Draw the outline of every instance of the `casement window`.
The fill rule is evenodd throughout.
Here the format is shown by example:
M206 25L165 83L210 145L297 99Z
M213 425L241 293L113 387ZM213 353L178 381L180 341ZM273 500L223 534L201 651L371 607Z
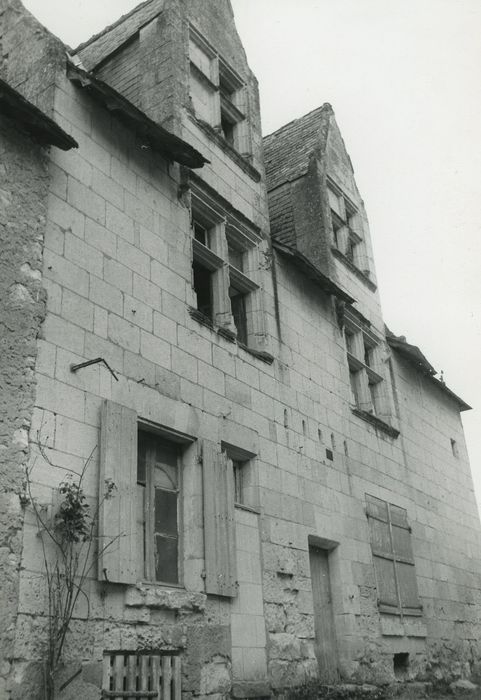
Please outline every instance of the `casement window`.
M361 216L352 202L335 183L329 180L327 190L332 230L332 239L333 247L345 257L353 265L368 275L363 237Z
M245 83L233 68L229 66L209 43L200 35L198 31L191 27L189 37L190 79L190 97L192 108L196 117L214 128L225 140L232 147L240 153L247 154L250 150L247 143L246 106Z
M198 554L205 559L205 579L199 577L199 589L215 595L230 597L237 595L235 550L234 493L234 472L222 446L206 441L199 447L192 436L179 433L167 426L155 425L140 418L134 410L108 400L102 404L101 423L99 492L104 493L106 480L112 480L116 487L112 498L100 500L99 523L99 581L133 585L140 581L175 586L183 585L183 553L188 530L184 527L183 509L201 494L186 491L183 475L187 459L191 473L201 462L203 479L202 503L198 512L203 514L204 536L204 551Z
M191 222L193 255L192 274L192 283L195 296L196 308L208 322L232 332L241 344L250 345L258 332L259 315L257 311L259 286L253 277L258 276L258 246L261 239L243 223L237 222L233 215L227 213L211 199L194 188L192 192L192 215Z
M377 416L381 415L385 417L387 412L385 405L386 401L382 389L383 378L381 371L380 345L378 340L369 329L363 328L347 317L345 325L345 340L349 373L351 396L351 404L357 408Z
M175 584L179 584L179 537L180 505L181 454L178 443L172 442L154 433L139 429L138 434L137 469L137 525L143 535L140 556L144 566L146 580Z
M111 401L105 401L102 407L101 418L100 494L106 479L112 480L116 487L112 498L101 501L99 520L100 543L99 580L121 583L135 583L142 580L175 585L182 585L182 461L185 449L193 442L193 438L170 431L165 427L142 423L134 410Z
M418 616L422 614L422 608L418 596L415 567L412 549L411 532L405 509L370 495L366 494L366 508L370 528L371 546L378 593L378 603L380 612L389 614Z

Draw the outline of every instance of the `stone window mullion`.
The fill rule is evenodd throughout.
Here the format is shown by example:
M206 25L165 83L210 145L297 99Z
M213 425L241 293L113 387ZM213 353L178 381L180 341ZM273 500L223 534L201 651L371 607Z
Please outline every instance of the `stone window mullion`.
M213 291L214 321L220 326L229 330L234 331L234 327L229 294L230 283L228 257L228 248L226 234L226 219L216 224L212 239L212 249L218 256L224 260L224 264L213 274Z

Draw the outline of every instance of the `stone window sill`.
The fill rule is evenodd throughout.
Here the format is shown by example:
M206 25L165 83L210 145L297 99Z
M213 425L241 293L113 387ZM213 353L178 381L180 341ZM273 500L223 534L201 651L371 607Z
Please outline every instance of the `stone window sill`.
M358 417L367 422L388 435L394 439L396 439L400 435L400 431L395 428L382 420L373 414L355 407L351 407L351 412Z
M377 285L362 271L358 268L340 251L335 247L331 247L331 250L334 256L342 262L352 272L372 291L376 291Z
M191 318L197 322L225 339L229 342L236 344L246 352L267 364L272 364L274 360L274 357L265 351L257 350L237 341L235 333L227 329L215 325L212 320L197 309L193 307L188 307L188 311Z
M189 117L193 122L221 148L250 178L256 182L260 182L261 176L258 170L251 165L251 163L232 146L228 143L226 139L212 127L209 123L197 118L191 110L188 110Z
M134 608L145 607L153 609L198 611L204 611L207 597L204 593L187 591L182 588L169 588L153 583L148 583L140 582L134 587L129 587L126 592L125 597L125 606Z

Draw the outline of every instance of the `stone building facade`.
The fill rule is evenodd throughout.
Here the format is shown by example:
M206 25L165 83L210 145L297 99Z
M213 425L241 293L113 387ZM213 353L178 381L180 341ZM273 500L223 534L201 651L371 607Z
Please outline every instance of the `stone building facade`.
M100 500L98 560L75 612L65 650L71 692L86 698L107 690L111 668L139 669L146 654L174 659L184 697L266 697L311 679L386 682L399 678L468 677L479 672L481 589L480 528L460 416L468 406L441 382L420 350L385 328L379 300L367 218L332 108L327 104L262 140L257 83L247 63L228 0L149 0L71 53L15 0L4 1L1 7L2 79L27 101L29 114L72 141L46 140L2 116L2 249L7 252L0 319L10 338L0 360L2 395L0 471L2 534L1 564L7 608L0 625L3 640L2 689L6 698L36 697L45 638L45 582L38 524L22 492L23 468L29 464L33 495L47 510L58 501L58 485L69 471L78 474L89 459L83 485L92 505ZM103 500L106 479L115 482L115 497Z

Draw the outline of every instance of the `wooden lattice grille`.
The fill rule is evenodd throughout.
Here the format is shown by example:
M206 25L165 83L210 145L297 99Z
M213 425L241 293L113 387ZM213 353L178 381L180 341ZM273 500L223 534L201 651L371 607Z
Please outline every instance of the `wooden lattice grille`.
M179 656L171 654L149 653L105 652L103 662L103 698L112 698L116 700L145 700L149 699L160 700L181 700L181 661Z

